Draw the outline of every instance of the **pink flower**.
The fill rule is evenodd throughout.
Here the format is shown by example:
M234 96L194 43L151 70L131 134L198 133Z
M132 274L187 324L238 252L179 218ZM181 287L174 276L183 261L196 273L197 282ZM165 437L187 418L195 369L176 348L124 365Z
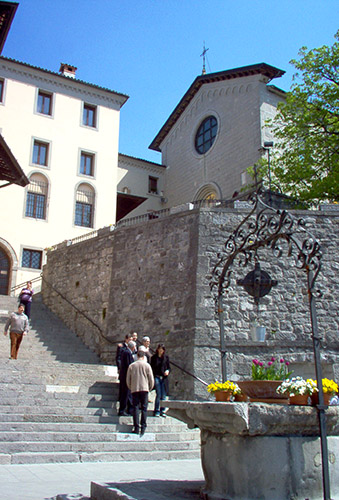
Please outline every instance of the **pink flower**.
M253 363L254 365L258 365L259 363L260 362L256 359L253 359Z
M280 363L284 363L285 362L283 358L281 358L280 361Z
M275 361L275 357L272 357L271 360L273 363Z
M258 365L262 367L263 365L263 363L262 362L257 363L260 364Z
M285 363L286 367L287 366L290 364L287 360Z
M268 361L268 366L270 366L274 363L271 361L269 363Z

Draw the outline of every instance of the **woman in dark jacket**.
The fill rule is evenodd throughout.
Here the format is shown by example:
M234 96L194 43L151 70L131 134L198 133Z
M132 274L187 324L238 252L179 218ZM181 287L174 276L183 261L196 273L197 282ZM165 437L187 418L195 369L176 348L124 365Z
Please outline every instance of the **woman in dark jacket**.
M165 353L165 348L164 344L159 344L154 355L152 356L151 361L151 365L153 372L155 383L156 396L154 410L154 416L158 417L161 416L165 417L166 416L164 412L165 408L163 407L160 408L160 400L164 401L168 393L168 376L170 372L170 368L169 357Z

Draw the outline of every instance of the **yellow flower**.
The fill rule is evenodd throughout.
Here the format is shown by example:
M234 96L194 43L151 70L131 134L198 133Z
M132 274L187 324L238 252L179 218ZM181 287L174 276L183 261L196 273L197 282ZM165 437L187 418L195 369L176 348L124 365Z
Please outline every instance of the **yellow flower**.
M213 393L219 391L230 391L233 395L242 393L239 387L236 383L228 380L227 381L223 383L216 381L212 383L207 386L207 390L209 393Z
M325 393L334 394L338 393L338 384L336 383L332 380L325 378L322 379L322 384L323 392ZM317 380L311 380L310 378L310 384L311 382L315 389L316 391L317 389Z

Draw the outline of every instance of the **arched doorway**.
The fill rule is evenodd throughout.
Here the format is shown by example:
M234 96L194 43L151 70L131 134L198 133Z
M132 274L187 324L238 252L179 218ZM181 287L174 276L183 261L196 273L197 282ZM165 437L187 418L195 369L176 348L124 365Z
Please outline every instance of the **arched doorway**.
M199 189L196 193L194 197L194 201L207 200L216 200L221 199L221 195L219 187L216 184L212 183L208 183L210 184L206 184L200 188Z
M2 247L0 247L0 295L8 295L9 291L9 283L11 267L11 262L9 257Z

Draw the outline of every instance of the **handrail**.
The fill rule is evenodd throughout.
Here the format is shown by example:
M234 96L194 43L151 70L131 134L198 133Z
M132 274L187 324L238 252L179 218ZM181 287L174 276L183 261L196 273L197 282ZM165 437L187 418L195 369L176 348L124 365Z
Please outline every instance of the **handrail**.
M35 282L41 279L41 274L37 277L32 279L28 279L26 280L22 283L16 285L11 288L10 292L13 292L18 289L21 288L29 282Z
M104 335L100 326L85 313L82 311L75 305L66 297L51 284L43 275L42 272L40 276L44 282L64 300L72 307L89 321L93 326L97 328L101 337L112 345L120 343L120 341L113 341L108 338ZM183 372L192 377L201 383L206 386L209 384L198 377L182 367L176 363L170 360L170 364L171 364ZM150 350L155 352L152 349Z
M209 384L197 376L193 374L176 363L172 361L169 361L170 363L171 364L185 373L195 379L201 383L206 386L210 385ZM148 349L152 352L151 353L155 354L155 353L154 349L150 348ZM142 344L137 338L137 344L142 345Z
M74 304L63 294L52 285L43 275L43 273L41 273L41 277L44 282L56 293L72 307L86 319L95 327L96 327L100 334L102 338L108 342L113 345L119 342L113 341L108 338L104 335L100 326L85 313L82 311Z
M109 226L111 231L123 227L128 227L136 224L150 221L168 216L175 212L177 207L172 207L159 210L155 210L133 217L120 219L116 224L112 224ZM206 208L236 208L237 202L247 201L250 193L244 193L230 199L210 199L196 200L192 202L185 203L184 205L191 205L193 209ZM60 245L64 245L65 241L67 246L79 243L98 236L98 230L95 230L51 246L49 250L53 251L58 249Z

